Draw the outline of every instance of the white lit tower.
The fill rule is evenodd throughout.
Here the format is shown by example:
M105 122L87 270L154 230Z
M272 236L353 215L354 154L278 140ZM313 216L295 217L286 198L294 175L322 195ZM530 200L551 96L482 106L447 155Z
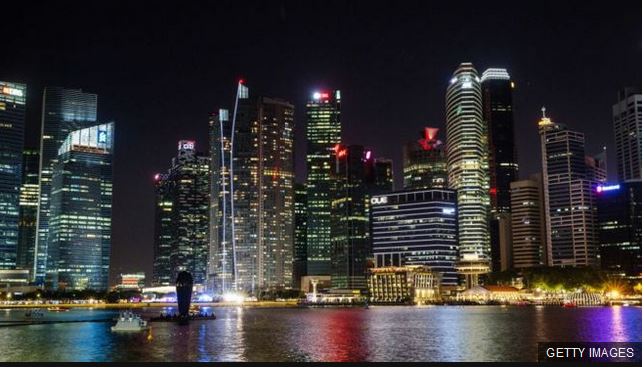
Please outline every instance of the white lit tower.
M490 202L489 193L489 171L486 129L483 119L481 85L477 71L471 63L462 63L454 73L447 90L446 99L447 155L447 167L449 187L457 191L458 224L459 228L459 272L465 276L467 288L478 283L478 275L489 272L490 250L490 242L488 222Z

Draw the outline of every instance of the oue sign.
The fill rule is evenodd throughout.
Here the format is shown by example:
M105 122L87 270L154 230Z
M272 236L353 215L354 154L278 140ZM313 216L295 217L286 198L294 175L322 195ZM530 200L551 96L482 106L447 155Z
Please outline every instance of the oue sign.
M387 202L387 197L385 196L381 197L375 197L370 199L371 204L373 205L382 204L386 204Z

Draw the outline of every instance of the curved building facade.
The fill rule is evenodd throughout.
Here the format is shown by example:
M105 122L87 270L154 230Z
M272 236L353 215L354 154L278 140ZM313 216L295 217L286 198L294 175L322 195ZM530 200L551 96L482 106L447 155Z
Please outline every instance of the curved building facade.
M490 243L488 221L490 200L489 195L489 169L487 149L486 127L483 120L481 85L477 71L471 63L462 63L454 73L447 90L446 99L447 153L447 167L449 188L457 190L460 264L459 270L474 277L468 277L468 283L476 282L476 274L485 273L489 267Z

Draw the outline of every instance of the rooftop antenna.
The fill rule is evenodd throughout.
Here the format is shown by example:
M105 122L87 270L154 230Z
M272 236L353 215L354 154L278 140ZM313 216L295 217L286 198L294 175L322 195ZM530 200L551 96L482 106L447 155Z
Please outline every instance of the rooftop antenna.
M541 109L542 113L542 117L545 118L546 118L546 107L544 106L543 105Z

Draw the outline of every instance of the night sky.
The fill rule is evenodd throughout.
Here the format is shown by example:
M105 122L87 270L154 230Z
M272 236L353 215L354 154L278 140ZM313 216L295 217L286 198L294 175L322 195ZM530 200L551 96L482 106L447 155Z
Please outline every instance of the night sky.
M0 80L22 82L28 84L27 146L38 145L42 88L47 85L81 89L98 94L99 121L116 121L116 147L114 169L112 275L144 269L151 276L154 209L153 174L167 170L178 139L196 139L198 150L207 150L207 113L232 105L237 79L244 77L252 93L286 98L295 104L297 130L296 169L299 182L305 179L305 101L316 88L342 89L343 142L372 147L377 156L394 159L397 186L401 187L402 144L416 137L423 126L444 127L444 94L452 73L460 62L473 62L481 74L488 67L507 67L515 83L515 119L521 177L540 170L537 122L544 104L550 117L586 134L587 153L598 153L603 145L608 145L610 178L615 176L611 105L616 101L618 88L641 85L642 72L641 3L637 1L590 2L586 1L517 1L510 3L474 1L391 1L376 5L366 1L249 1L176 2L168 7L162 3L97 5L92 2L29 4L3 3Z

